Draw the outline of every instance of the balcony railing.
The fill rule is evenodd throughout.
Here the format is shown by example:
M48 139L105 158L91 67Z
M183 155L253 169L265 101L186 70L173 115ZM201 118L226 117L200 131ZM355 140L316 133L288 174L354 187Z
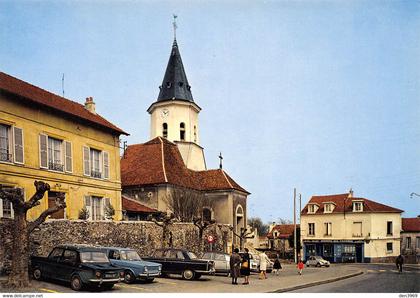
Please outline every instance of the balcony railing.
M11 162L12 160L12 154L4 153L5 152L0 152L0 161Z
M48 165L49 170L58 171L63 172L64 170L64 165L60 163L56 162L52 162L50 161Z
M99 171L91 170L91 177L97 178L101 178L102 176L101 172Z

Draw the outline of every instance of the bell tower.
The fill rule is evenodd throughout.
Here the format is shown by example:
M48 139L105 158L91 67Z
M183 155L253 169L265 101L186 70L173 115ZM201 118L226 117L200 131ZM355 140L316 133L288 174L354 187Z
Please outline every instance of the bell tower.
M157 100L147 110L151 117L151 132L150 136L152 139L159 136L177 144L184 161L187 167L194 170L206 170L205 158L203 149L200 145L198 116L201 109L194 101L184 68L175 35L169 59L164 77L162 82ZM174 21L174 30L176 29L176 25Z

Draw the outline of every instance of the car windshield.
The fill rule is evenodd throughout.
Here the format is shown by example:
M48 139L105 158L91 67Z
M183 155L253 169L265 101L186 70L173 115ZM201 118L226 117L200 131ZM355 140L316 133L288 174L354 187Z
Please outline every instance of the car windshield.
M190 259L197 259L197 257L194 253L190 252L187 253Z
M93 251L89 251L85 252L81 252L80 255L80 259L82 263L109 263L109 261L105 253L101 252Z
M129 251L121 251L120 254L120 258L121 260L136 261L141 261L141 259L140 257L136 251L131 251L131 250Z
M322 260L322 257L320 256L316 256L315 259L318 260Z

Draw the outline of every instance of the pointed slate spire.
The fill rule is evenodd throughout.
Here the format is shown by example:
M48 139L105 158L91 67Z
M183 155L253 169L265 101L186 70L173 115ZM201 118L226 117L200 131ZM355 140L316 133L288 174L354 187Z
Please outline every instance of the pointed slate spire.
M180 53L178 47L176 39L174 39L171 54L167 66L164 78L162 83L157 101L173 100L173 99L189 101L194 102L193 97L191 91L191 87L188 82L183 65Z

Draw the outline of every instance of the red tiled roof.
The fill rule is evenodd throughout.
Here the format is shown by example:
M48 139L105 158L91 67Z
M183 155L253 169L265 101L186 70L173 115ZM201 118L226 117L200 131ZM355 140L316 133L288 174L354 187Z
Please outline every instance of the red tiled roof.
M289 235L293 235L294 229L294 225L292 224L281 224L273 227L273 229L267 234L267 238L273 238L273 235L274 231L277 231L277 238L287 238L291 236ZM296 227L299 228L299 224L297 224Z
M133 212L153 213L159 212L158 210L151 208L148 207L135 200L128 197L124 195L122 195L122 209L126 211Z
M170 184L198 190L223 190L234 189L250 194L233 180L227 173L220 169L215 170L195 171L187 168L184 163L177 145L161 137L156 137L148 142L129 146L126 150L125 155L121 160L121 179L123 187L144 185L161 184Z
M420 232L420 218L418 217L416 218L402 218L402 230L405 232Z
M61 112L71 117L86 121L107 129L115 133L128 135L128 134L99 115L91 113L80 104L49 92L40 88L18 79L2 72L0 72L0 94L3 92L16 95L21 99Z
M363 198L359 198L355 197L349 198L349 193L344 194L326 195L316 196L312 196L310 200L302 210L302 214L313 214L308 212L308 204L318 204L319 208L315 214L324 214L324 203L333 203L336 205L331 213L341 213L348 212L352 212L353 208L352 201L354 200L363 201L363 213L374 212L395 212L400 213L404 211L402 210L385 205Z

